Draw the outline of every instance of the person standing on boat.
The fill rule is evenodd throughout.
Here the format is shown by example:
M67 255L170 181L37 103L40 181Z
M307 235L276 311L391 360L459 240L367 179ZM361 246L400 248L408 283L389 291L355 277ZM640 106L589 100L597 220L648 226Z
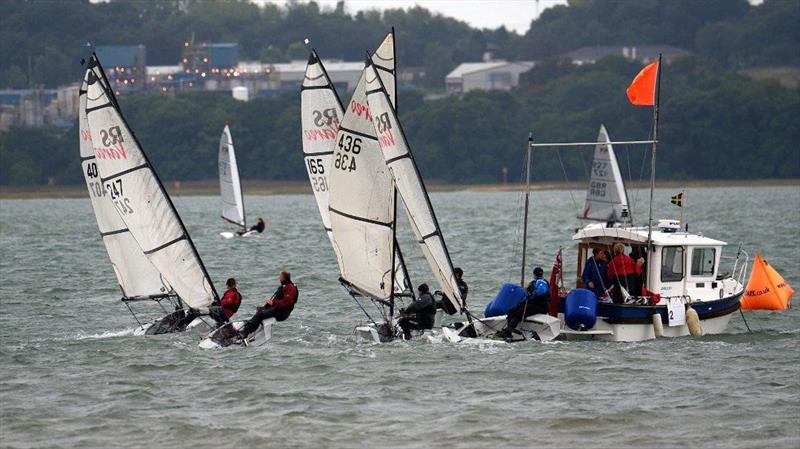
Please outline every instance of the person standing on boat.
M424 283L418 286L418 298L406 308L400 311L402 317L397 321L403 332L404 339L411 340L411 330L419 330L432 329L434 324L437 306L434 298L430 293L428 285Z
M583 287L594 292L599 300L607 295L607 287L611 285L608 279L607 268L607 260L605 252L597 248L593 248L591 257L586 261L582 275Z
M221 300L220 304L227 318L230 319L238 310L242 300L242 296L238 291L236 281L234 278L229 278L226 283L227 289Z
M266 224L264 219L260 217L259 217L258 221L255 225L251 226L249 230L244 230L238 231L238 234L241 235L248 232L252 231L256 231L259 233L263 233L266 227Z
M550 287L548 281L543 278L544 273L542 267L535 267L533 271L534 278L529 284L527 288L527 298L510 310L507 315L507 323L505 328L496 334L497 337L509 339L512 338L514 329L527 317L538 314L547 314L550 300Z
M623 303L625 299L623 289L634 295L641 294L636 288L641 286L641 280L640 275L641 271L641 267L644 263L643 257L636 261L624 253L625 247L624 243L616 242L613 247L614 256L608 266L608 275L613 284L612 298L615 303Z
M466 309L466 301L469 289L467 284L463 279L463 270L457 266L453 271L455 280L459 290L462 300L464 309ZM437 309L443 309L449 316L458 312L443 292L436 290L434 295L443 297L441 301L437 301Z
M281 284L273 295L266 301L264 305L258 307L256 312L251 319L246 322L240 332L242 338L245 338L251 333L256 330L263 321L269 318L275 318L278 322L285 321L289 317L298 299L298 290L295 284L291 280L291 274L285 270L280 273L279 280Z

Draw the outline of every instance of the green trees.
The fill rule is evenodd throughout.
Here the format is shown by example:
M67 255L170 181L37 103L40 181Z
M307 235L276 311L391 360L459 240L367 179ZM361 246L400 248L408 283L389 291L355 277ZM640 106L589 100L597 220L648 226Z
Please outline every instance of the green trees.
M518 179L528 132L538 141L590 141L596 138L599 125L605 122L613 139L642 139L650 137L652 114L651 108L630 106L624 90L641 65L619 58L608 58L593 65L579 66L557 61L541 64L523 76L519 88L509 92L478 92L426 101L418 90L400 91L400 116L425 179L462 183L488 183L501 181L501 168L508 167L511 182ZM797 151L797 137L800 133L800 91L771 82L752 81L701 57L682 58L664 68L658 169L660 179L727 179L800 177L800 158ZM244 179L299 180L306 178L301 156L299 94L295 92L276 97L260 97L244 104L223 93L198 92L170 97L122 97L123 112L164 180L196 180L215 179L218 138L226 121L230 124ZM80 182L76 130L44 129L15 129L0 136L0 184L45 184L51 179L59 184ZM590 148L579 150L536 149L534 166L537 180L568 180L586 179L592 152ZM617 148L624 177L636 180L648 177L646 158L650 147Z

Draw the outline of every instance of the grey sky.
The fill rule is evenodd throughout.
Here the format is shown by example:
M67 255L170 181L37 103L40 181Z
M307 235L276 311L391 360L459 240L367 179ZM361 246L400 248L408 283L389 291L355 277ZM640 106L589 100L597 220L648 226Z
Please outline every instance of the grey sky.
M496 28L504 24L507 29L523 34L529 27L530 23L540 12L549 7L560 4L566 4L566 0L345 0L345 7L348 12L353 12L369 9L407 8L419 5L431 10L466 22L474 27L483 28ZM324 8L332 8L336 6L337 0L316 0ZM257 3L270 3L285 4L288 0L253 0Z

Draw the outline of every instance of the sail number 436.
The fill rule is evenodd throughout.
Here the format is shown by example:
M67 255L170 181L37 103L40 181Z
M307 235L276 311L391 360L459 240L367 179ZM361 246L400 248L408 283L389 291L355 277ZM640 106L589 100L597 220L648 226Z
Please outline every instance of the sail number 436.
M362 140L360 138L351 136L346 134L342 134L337 145L340 151L336 152L334 163L334 167L346 171L355 171L357 167L356 166L355 155L360 153Z

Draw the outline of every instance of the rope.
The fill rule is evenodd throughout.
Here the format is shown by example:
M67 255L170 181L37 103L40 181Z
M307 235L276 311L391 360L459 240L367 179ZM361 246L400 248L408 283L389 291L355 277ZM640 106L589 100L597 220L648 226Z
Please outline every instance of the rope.
M748 331L748 333L752 333L752 331L749 326L745 318L745 316L741 308L739 308L740 313L744 323Z
M136 315L133 311L128 302L125 302L125 303L129 310L132 315L141 329L143 326Z
M556 149L556 153L558 157L559 163L566 182L570 182L562 159L560 149ZM568 191L574 207L576 211L576 214L580 215L580 209L576 202L573 194L572 189L568 188Z

